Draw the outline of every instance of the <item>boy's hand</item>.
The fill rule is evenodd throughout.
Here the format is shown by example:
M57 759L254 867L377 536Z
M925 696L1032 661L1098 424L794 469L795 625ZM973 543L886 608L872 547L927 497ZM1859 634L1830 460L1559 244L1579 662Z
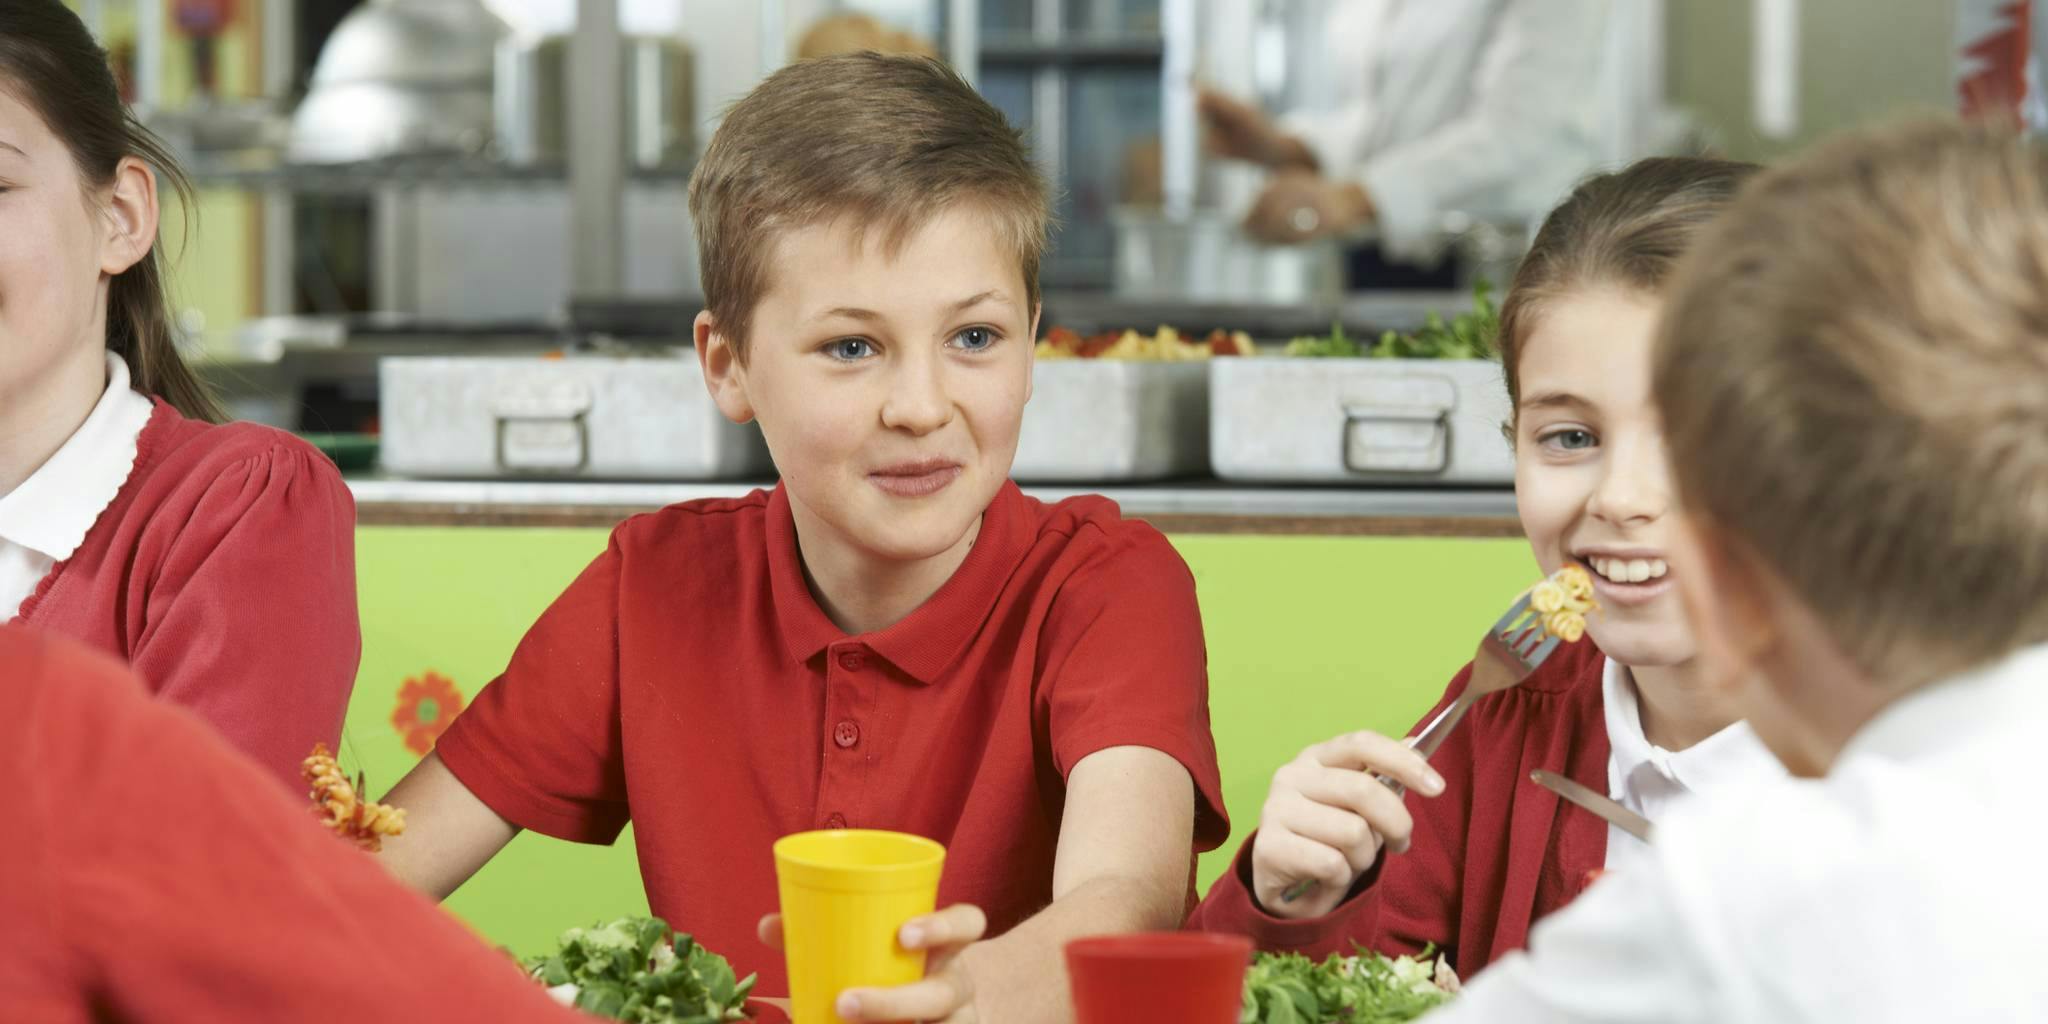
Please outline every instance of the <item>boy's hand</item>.
M838 1015L848 1021L918 1021L933 1024L974 1024L978 1020L971 980L959 961L961 953L981 938L986 929L986 917L978 907L963 903L905 923L897 939L907 949L928 951L927 978L911 984L887 989L850 989L840 995L835 1008ZM770 915L761 921L759 933L763 942L780 950L782 943L781 916Z
M1401 742L1364 730L1312 746L1275 773L1252 852L1253 896L1273 916L1296 919L1320 916L1334 909L1360 875L1373 866L1383 845L1399 853L1407 848L1413 822L1400 797L1373 775L1387 774L1427 797L1442 793L1444 782L1422 757ZM1310 880L1317 886L1290 903L1281 898L1291 887Z

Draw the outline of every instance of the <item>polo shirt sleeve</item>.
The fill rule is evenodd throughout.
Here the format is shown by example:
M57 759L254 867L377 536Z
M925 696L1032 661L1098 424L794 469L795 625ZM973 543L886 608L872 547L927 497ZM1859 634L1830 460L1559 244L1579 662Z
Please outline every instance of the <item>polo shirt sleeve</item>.
M513 825L568 841L610 844L629 820L619 710L619 598L622 554L616 533L610 545L562 593L521 640L505 672L483 689L435 745L441 760L472 794Z
M1121 537L1107 554L1082 567L1065 582L1048 615L1041 643L1045 668L1041 686L1054 762L1063 779L1087 755L1116 746L1144 746L1172 755L1189 773L1196 791L1196 850L1215 849L1229 833L1208 709L1206 651L1192 573L1162 534L1142 524L1124 523Z

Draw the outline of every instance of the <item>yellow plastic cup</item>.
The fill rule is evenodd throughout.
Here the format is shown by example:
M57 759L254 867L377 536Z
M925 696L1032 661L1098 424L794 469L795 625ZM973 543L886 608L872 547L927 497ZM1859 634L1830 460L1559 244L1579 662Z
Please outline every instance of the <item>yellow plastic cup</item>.
M897 940L900 928L914 918L934 912L945 852L943 845L916 835L873 830L835 830L798 833L774 843L793 1024L844 1024L835 1007L838 996L849 987L893 987L914 982L925 976L925 952L904 949Z

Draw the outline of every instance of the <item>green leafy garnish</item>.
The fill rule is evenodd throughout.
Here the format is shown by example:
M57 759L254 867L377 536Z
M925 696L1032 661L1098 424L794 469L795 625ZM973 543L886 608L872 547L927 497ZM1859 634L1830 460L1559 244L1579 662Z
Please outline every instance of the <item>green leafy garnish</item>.
M1435 982L1436 968L1428 956L1388 958L1365 950L1351 957L1333 955L1320 964L1298 954L1261 954L1255 959L1246 976L1240 1024L1397 1024L1415 1019L1453 997Z
M626 917L602 925L565 931L556 953L528 961L525 968L547 987L576 985L575 1008L595 1015L636 1024L716 1024L747 1019L743 1005L756 980L753 975L738 981L727 959L697 945L689 935L678 935L660 918Z
M1497 357L1498 311L1492 301L1490 283L1482 279L1473 285L1473 309L1447 319L1433 310L1426 317L1424 326L1411 334L1388 330L1370 348L1346 336L1341 324L1334 324L1328 336L1295 338L1286 345L1285 355L1316 358L1361 358L1487 360Z

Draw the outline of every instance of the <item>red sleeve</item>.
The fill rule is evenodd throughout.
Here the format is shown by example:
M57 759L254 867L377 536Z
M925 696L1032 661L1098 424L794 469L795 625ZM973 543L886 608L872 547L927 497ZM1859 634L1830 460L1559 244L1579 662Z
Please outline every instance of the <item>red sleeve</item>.
M1115 746L1145 746L1178 759L1193 780L1197 805L1195 849L1202 852L1219 846L1229 834L1208 710L1206 653L1192 574L1164 537L1146 526L1129 524L1134 540L1095 564L1076 571L1062 586L1043 631L1044 670L1041 686L1053 757L1062 778L1087 755Z
M1188 921L1189 929L1244 934L1260 948L1319 957L1332 953L1351 954L1357 946L1391 955L1414 954L1429 946L1454 953L1460 908L1460 889L1472 772L1469 729L1455 730L1431 761L1447 781L1446 794L1429 800L1411 792L1405 802L1417 825L1409 850L1403 854L1386 854L1360 878L1344 901L1321 917L1292 920L1271 915L1253 896L1251 853L1256 834L1246 839L1227 873L1217 880ZM1431 719L1463 690L1470 666L1456 676L1445 694L1417 726Z
M231 464L208 480L192 482L200 491L165 546L147 590L144 628L129 653L131 663L162 699L186 706L288 786L298 788L298 763L320 742L336 749L360 657L355 581L353 500L332 463L308 446L281 443Z
M264 1021L349 1022L386 1019L568 1021L583 1019L555 1005L502 954L483 945L453 918L390 878L373 860L316 825L303 798L296 801L262 780L266 773L182 709L150 700L121 665L41 634L0 629L0 668L20 719L3 753L13 784L0 788L7 819L48 853L31 874L7 877L13 895L39 894L45 912L0 927L0 988L18 1019L257 1022ZM24 961L38 965L38 974L7 975Z
M621 553L615 532L611 545L558 597L520 642L506 671L485 688L436 743L436 751L455 777L497 814L519 827L574 842L612 843L628 820L618 693L618 609Z

